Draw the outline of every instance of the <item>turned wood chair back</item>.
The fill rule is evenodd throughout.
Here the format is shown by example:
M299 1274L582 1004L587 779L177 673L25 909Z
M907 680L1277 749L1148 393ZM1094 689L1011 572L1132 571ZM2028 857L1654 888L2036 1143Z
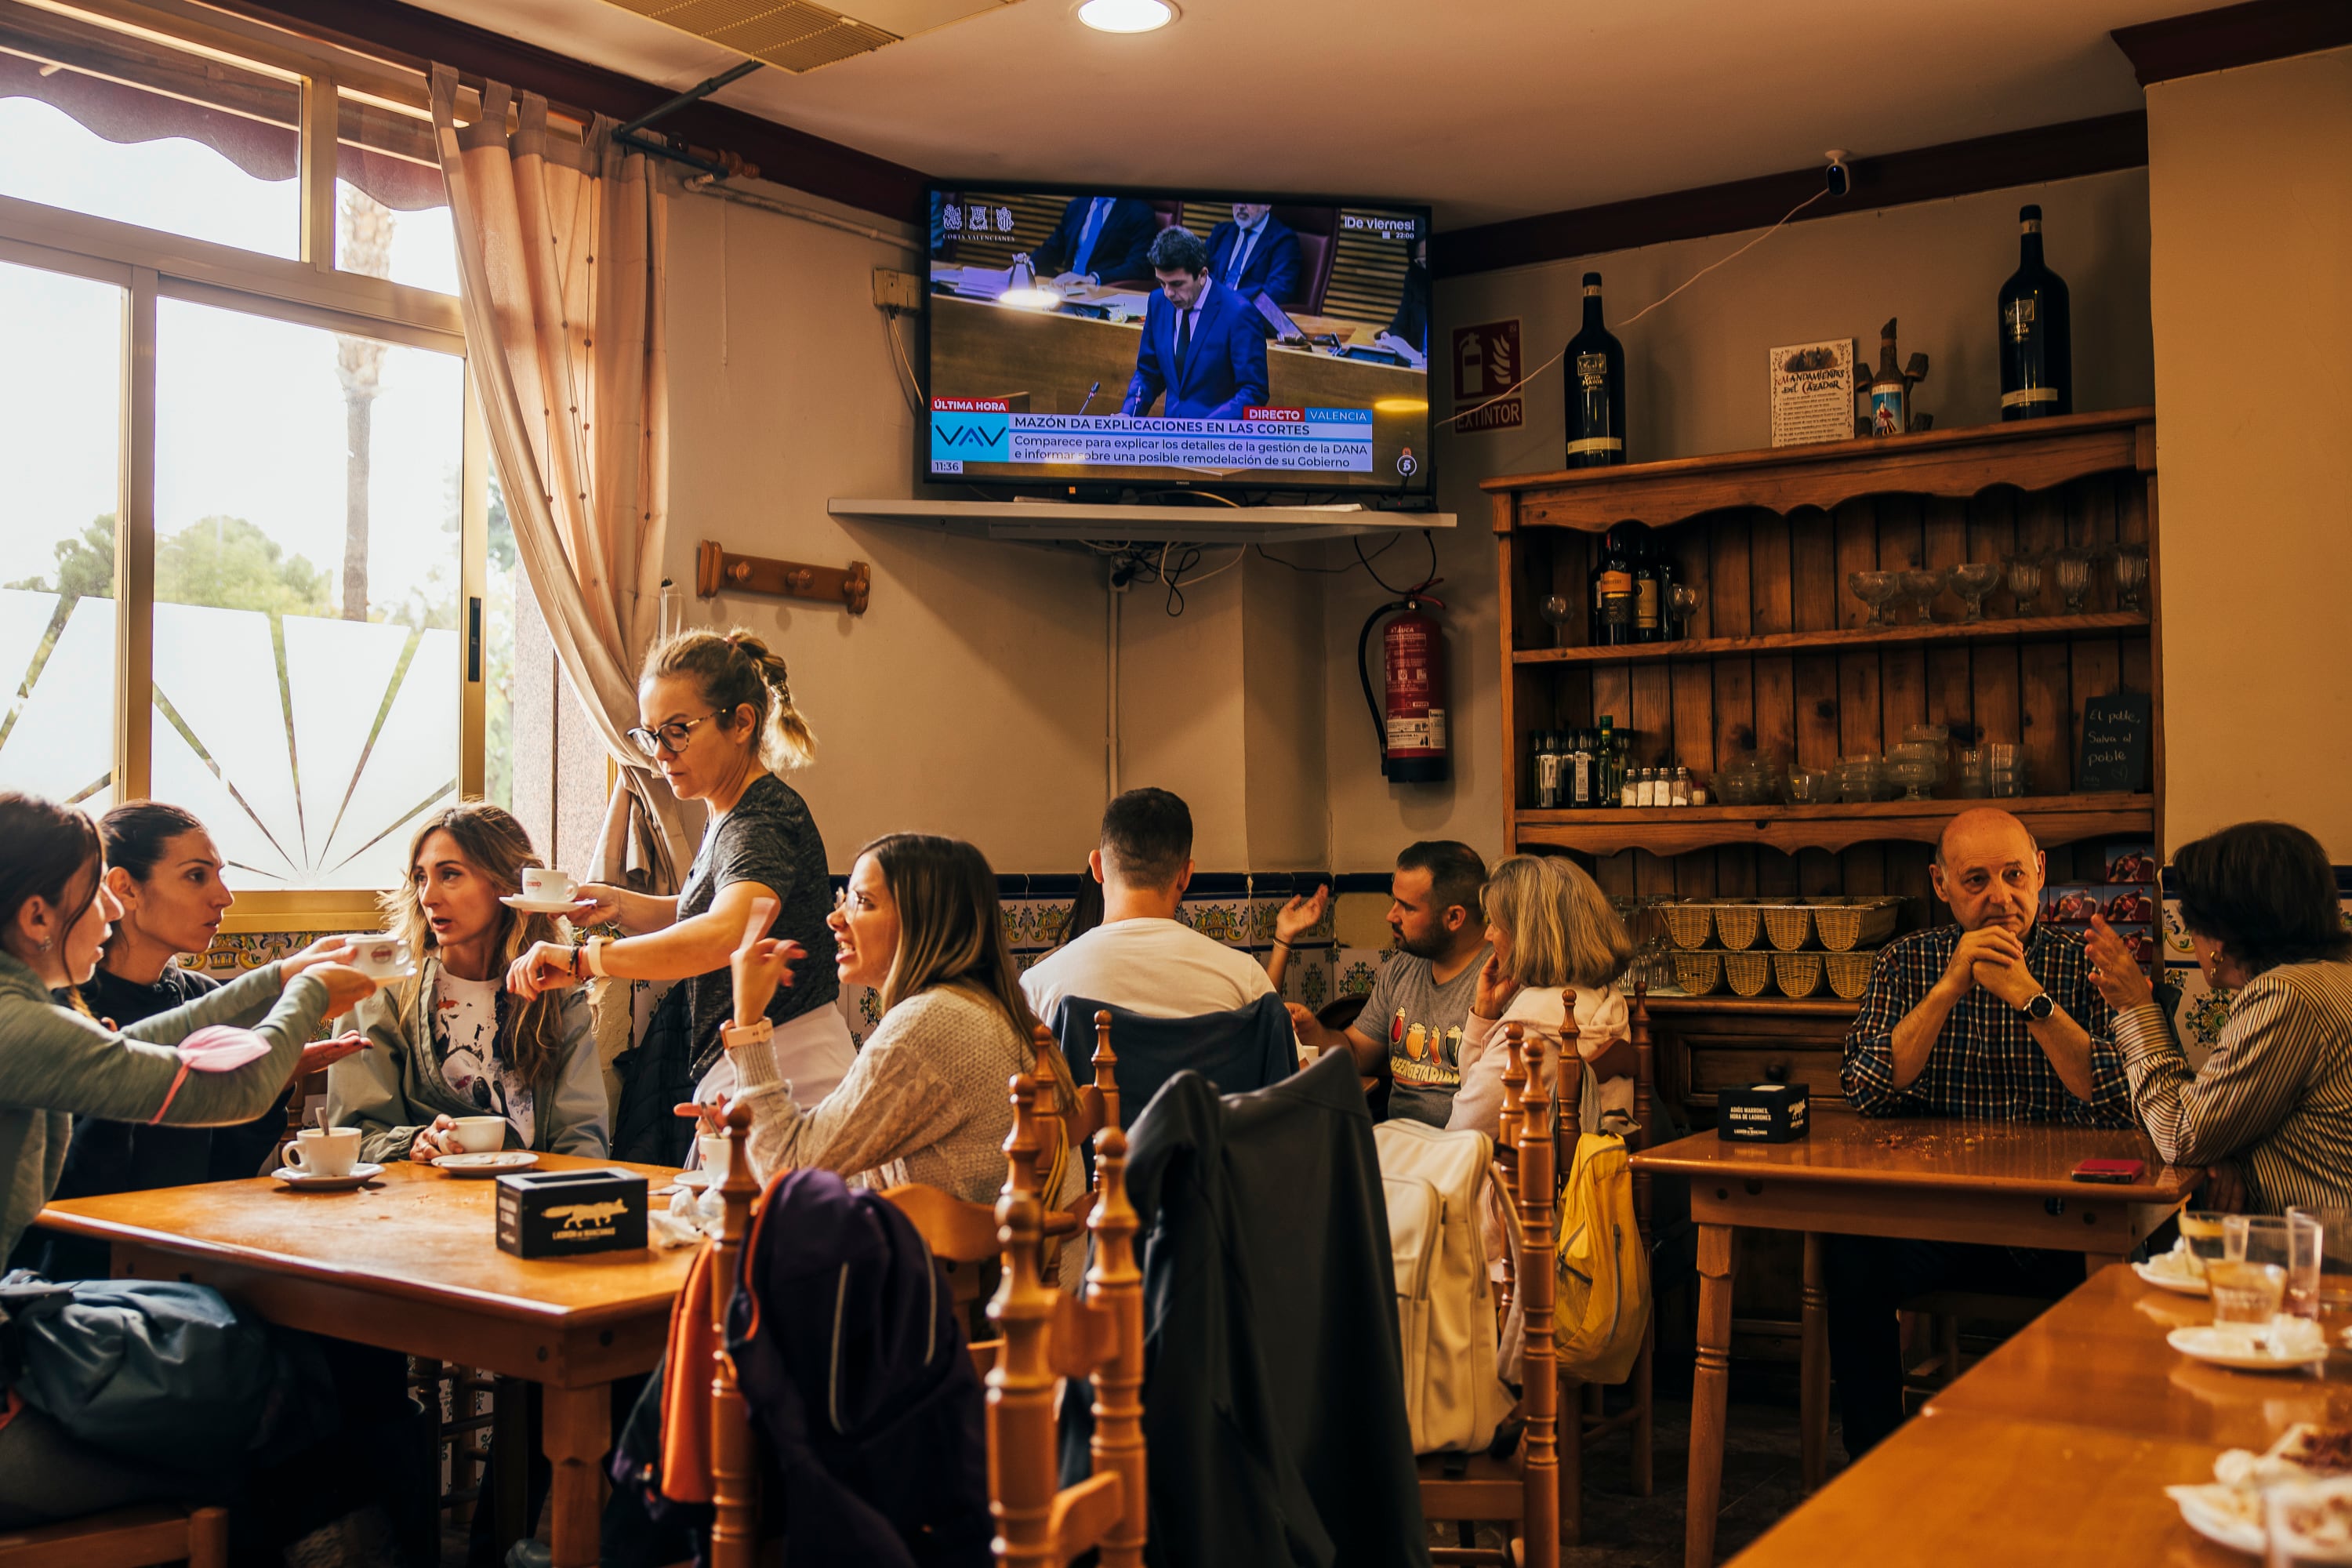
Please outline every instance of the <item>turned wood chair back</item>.
M710 1387L711 1458L714 1516L709 1541L709 1568L752 1568L757 1553L760 1522L757 1447L748 1402L738 1385L734 1365L725 1348L728 1312L740 1273L752 1206L760 1193L748 1143L751 1112L740 1103L730 1107L723 1132L728 1143L727 1175L719 1187L724 1209L721 1235L715 1242L709 1306L715 1350Z

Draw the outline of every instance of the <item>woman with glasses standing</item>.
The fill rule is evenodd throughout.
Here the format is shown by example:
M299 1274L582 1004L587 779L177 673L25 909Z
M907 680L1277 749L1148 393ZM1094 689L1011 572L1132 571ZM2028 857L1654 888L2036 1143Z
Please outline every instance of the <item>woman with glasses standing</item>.
M693 1149L694 1122L671 1114L682 1099L710 1105L735 1089L734 1070L720 1037L733 1012L730 963L756 900L772 899L779 910L769 934L794 944L810 962L767 1005L777 1071L810 1104L837 1086L856 1058L854 1044L837 1007L827 858L804 799L776 774L813 761L814 739L792 699L785 662L749 632L683 631L657 643L648 653L638 684L642 726L630 736L653 759L678 799L702 801L710 816L699 849L675 899L593 883L581 888L581 925L617 922L625 934L619 941L593 937L578 949L543 942L519 957L509 970L508 987L524 997L598 976L677 983L664 998L638 1047L615 1059L624 1082L614 1126L614 1157L680 1165Z

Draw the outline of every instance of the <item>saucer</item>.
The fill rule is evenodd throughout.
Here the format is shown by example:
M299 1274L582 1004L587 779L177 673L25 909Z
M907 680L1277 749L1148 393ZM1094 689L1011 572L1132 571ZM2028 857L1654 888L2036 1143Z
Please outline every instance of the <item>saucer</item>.
M2166 1290L2189 1296L2205 1297L2210 1296L2210 1287L2202 1276L2185 1276L2157 1268L2153 1265L2135 1262L2130 1267L2144 1282Z
M309 1174L289 1166L282 1166L272 1172L271 1175L292 1189L328 1192L355 1190L381 1173L383 1168L380 1163L356 1163L348 1173L341 1175Z
M2176 1328L2167 1335L2167 1344L2195 1360L2236 1370L2259 1371L2297 1370L2326 1359L2327 1351L2325 1340L2314 1332L2306 1344L2298 1335L2295 1347L2283 1352L2271 1348L2278 1342L2275 1331L2267 1329L2257 1334L2239 1331L2239 1325Z
M570 915L577 912L582 900L577 899L558 900L536 900L528 899L520 895L502 896L499 901L508 907L524 913L553 915Z
M432 1163L434 1168L456 1176L473 1178L491 1177L506 1172L530 1168L538 1163L539 1154L527 1151L494 1152L463 1153L440 1156Z

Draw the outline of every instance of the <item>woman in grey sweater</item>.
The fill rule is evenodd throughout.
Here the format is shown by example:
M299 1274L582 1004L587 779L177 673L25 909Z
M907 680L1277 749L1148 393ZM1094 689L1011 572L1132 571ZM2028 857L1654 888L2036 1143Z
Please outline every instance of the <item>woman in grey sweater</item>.
M608 1152L607 1100L584 990L548 991L530 999L506 993L502 978L519 953L557 936L551 917L512 910L500 900L520 894L521 870L542 864L520 821L496 805L469 801L427 817L411 839L409 886L384 897L389 925L415 958L416 977L391 984L356 1011L354 1021L373 1047L329 1070L329 1108L333 1125L361 1128L362 1160L431 1160L456 1152L455 1118L499 1114L508 1121L506 1147L604 1158Z
M319 945L245 975L192 1004L116 1031L51 996L89 980L119 905L104 886L97 827L79 811L14 792L0 795L0 1253L11 1251L57 1184L76 1116L181 1125L216 1125L247 1121L266 1110L283 1089L317 1023L373 994L371 979L331 960L343 950ZM26 1407L0 1426L0 1527L64 1517L177 1491L179 1479L122 1464L74 1442L40 1412ZM202 1027L247 1019L267 1008L255 1030L268 1053L227 1072L193 1071L174 1045Z

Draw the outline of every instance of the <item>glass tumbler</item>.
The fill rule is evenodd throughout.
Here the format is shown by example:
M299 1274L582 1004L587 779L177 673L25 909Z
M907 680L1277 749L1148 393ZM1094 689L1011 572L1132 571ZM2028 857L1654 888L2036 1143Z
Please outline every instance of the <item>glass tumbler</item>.
M2290 1220L2308 1220L2320 1229L2318 1297L2322 1310L2352 1311L2352 1210L2293 1207L2286 1212Z
M2242 1260L2223 1260L2208 1267L2207 1278L2215 1324L2267 1324L2279 1313L2284 1295L2285 1271L2279 1265L2249 1263Z
M2224 1257L2227 1261L2278 1266L2284 1272L2283 1310L2293 1315L2315 1318L2318 1315L2321 1229L2316 1222L2283 1216L2228 1215L2224 1222Z

